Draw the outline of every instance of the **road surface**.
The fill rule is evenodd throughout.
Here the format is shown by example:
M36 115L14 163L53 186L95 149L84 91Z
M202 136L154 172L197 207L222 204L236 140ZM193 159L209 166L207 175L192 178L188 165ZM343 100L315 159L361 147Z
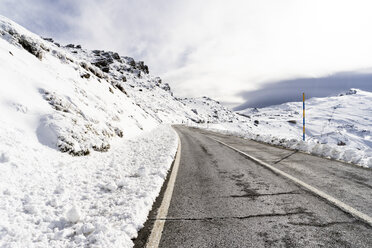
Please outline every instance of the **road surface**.
M372 216L372 170L317 157L231 136L224 135L203 130L181 126L176 126L182 146L179 168L159 247L372 247L372 229L369 225L284 177L273 172L213 139L216 139L257 158L285 172L326 193L368 216ZM156 203L148 221L135 242L137 248L145 244L156 218L157 209L160 204Z

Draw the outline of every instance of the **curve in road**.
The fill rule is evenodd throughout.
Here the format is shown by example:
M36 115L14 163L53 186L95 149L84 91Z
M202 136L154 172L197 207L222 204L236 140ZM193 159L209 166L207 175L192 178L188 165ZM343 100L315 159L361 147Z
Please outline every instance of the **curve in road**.
M305 164L296 160L297 153L290 155L293 151L276 148L258 143L216 133L180 126L176 127L182 143L180 165L171 200L160 241L159 247L320 247L372 247L372 230L370 226L348 214L299 186L292 181L273 172L268 169L210 138L217 138L221 141L240 150L251 150L249 154L254 153L259 154L268 163L279 167L293 159L298 166L295 171L305 177L313 169L300 169ZM355 197L344 197L363 213L370 203L357 195L368 187L370 182L366 180L363 186L352 187L353 183L348 182L348 189L361 188L361 191L354 192ZM325 176L329 178L337 178L339 174L343 175L340 171L357 173L360 168L337 164L332 166L341 167L333 175L329 173ZM310 157L306 161L326 163L337 163L339 162ZM152 224L157 220L155 208L153 212L149 217L148 226ZM325 191L330 195L337 196L342 190L338 189ZM137 245L147 239L146 235L140 234L141 239L136 240ZM290 162L290 166L283 166L289 173L294 165ZM321 189L322 184L315 180L316 187ZM354 181L343 178L344 181ZM325 172L321 170L322 177Z

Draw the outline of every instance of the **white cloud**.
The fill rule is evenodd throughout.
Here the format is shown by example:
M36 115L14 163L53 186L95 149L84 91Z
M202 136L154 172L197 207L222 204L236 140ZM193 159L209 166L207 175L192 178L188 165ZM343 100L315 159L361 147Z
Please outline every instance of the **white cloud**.
M74 41L92 49L102 49L119 51L123 55L133 56L146 62L154 74L159 74L170 83L177 95L186 96L209 95L223 101L236 102L244 100L236 95L242 91L258 89L266 81L304 76L317 77L340 71L348 71L372 66L372 35L370 31L372 2L368 0L280 0L264 0L260 1L250 0L206 0L202 1L132 0L119 1L111 0L82 0L74 2L77 13L73 15L65 13L70 29L66 32ZM65 37L66 42L70 37Z

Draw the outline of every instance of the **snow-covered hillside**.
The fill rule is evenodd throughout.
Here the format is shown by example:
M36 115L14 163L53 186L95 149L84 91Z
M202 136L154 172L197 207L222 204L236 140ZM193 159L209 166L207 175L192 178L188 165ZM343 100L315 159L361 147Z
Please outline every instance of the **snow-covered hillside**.
M313 98L306 101L306 141L302 142L302 102L292 102L274 106L259 109L253 108L237 112L243 119L239 118L239 123L221 123L209 125L209 128L231 133L252 139L272 144L300 150L317 155L353 163L367 167L372 167L372 93L355 89L351 89L350 91L338 96L319 98Z
M354 89L338 96L322 98L313 98L306 101L306 132L307 140L315 140L322 144L343 146L363 151L372 147L372 93ZM261 110L250 109L239 112L250 116L250 118L259 120L262 126L270 125L275 127L276 132L284 134L291 138L300 137L302 130L302 102L291 102L275 106L259 109Z
M87 245L101 247L130 247L137 232L142 226L162 185L175 154L178 143L176 133L166 124L187 122L187 120L200 121L197 115L173 96L168 85L159 78L150 75L147 66L128 57L124 57L112 52L83 50L80 46L69 45L64 47L47 39L43 39L4 17L0 17L0 111L1 115L0 126L0 247L79 247Z
M219 103L219 102L205 96L201 98L184 98L178 99L186 106L191 109L191 111L195 113L199 118L197 122L206 123L235 123L240 121L244 118L241 118L232 111Z
M24 125L27 119L29 128L38 130L35 134L40 142L51 147L57 146L61 150L76 155L88 154L92 150L104 151L109 149L111 137L130 137L152 128L163 122L169 123L186 121L187 118L198 119L192 111L174 98L168 85L162 82L160 78L151 76L143 62L135 62L132 58L120 56L116 53L100 51L88 51L73 45L62 47L53 43L51 39L44 40L2 17L0 24L1 40L1 73L3 86L1 91L2 111L9 117L2 120L10 125L18 124ZM17 116L13 114L15 108L18 112Z

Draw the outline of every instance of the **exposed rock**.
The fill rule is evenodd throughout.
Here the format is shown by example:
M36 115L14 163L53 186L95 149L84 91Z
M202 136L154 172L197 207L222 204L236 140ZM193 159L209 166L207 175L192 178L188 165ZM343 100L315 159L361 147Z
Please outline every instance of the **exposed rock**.
M108 73L110 70L110 68L108 67L102 67L101 69L103 72Z
M156 86L160 86L162 83L162 81L160 77L156 77L155 80L155 84Z
M32 54L41 60L42 58L42 52L39 46L28 38L22 35L19 39L19 44L26 50L30 53Z
M140 62L135 63L135 68L139 70L144 72L145 74L149 74L149 70L147 65L145 65L143 61L138 61Z
M50 49L45 46L43 45L45 44L40 44L40 48L45 51L50 52Z
M68 153L71 155L76 156L86 156L90 154L90 151L87 149L80 150L76 151L74 148L74 144L67 141L62 137L59 137L59 139L62 144L59 144L58 147L61 152Z
M338 141L337 145L340 146L345 146L346 144L346 143L342 141Z
M93 68L92 66L86 65L87 69L85 69L91 72L91 73L100 79L103 79L103 74L101 70L97 68Z
M110 70L110 69L109 65L113 63L114 61L112 54L114 53L110 52L103 52L96 50L92 52L98 57L93 63L93 65L97 66L99 68L104 72L108 73Z
M347 93L346 91L346 95L350 95L357 94L357 90L353 89L350 89Z
M83 78L89 79L90 78L90 74L89 73L85 73L80 76Z
M123 62L121 59L120 55L117 53L113 53L112 55L113 59L114 59L121 63Z
M90 70L87 68L89 68L87 64L88 63L82 62L80 62L80 66L86 70Z
M103 144L102 142L101 146L92 146L93 150L101 152L107 152L110 148L110 144Z
M123 133L122 130L118 129L120 128L115 128L115 132L118 137L123 137Z
M131 67L135 68L136 64L134 59L130 57L125 57L127 61L127 62Z
M160 86L163 90L168 91L172 90L171 89L168 83L165 83Z
M93 64L96 66L100 68L106 67L113 62L111 59L98 59L100 60L96 60Z
M116 84L115 86L122 92L128 96L127 92L125 90L121 84Z
M51 38L42 37L43 39L52 43L55 41Z

